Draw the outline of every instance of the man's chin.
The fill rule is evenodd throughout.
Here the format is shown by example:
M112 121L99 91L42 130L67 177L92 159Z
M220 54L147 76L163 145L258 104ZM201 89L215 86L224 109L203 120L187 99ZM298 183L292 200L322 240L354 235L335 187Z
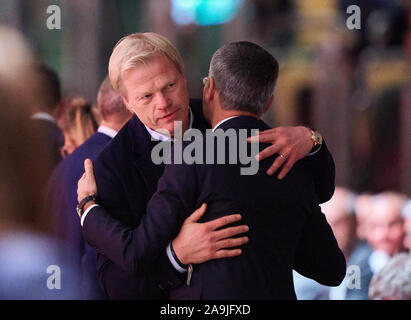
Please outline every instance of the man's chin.
M180 120L175 120L177 121L172 121L162 124L160 124L161 127L155 130L158 132L164 135L173 137L175 132L181 131L182 125L182 121Z

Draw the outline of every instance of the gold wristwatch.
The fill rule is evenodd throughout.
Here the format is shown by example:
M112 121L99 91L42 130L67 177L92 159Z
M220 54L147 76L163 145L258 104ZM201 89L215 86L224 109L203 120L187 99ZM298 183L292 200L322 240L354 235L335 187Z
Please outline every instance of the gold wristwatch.
M322 135L317 131L315 131L311 129L311 134L312 132L311 139L313 143L313 148L312 146L311 152L313 152L317 150L322 144L323 140Z

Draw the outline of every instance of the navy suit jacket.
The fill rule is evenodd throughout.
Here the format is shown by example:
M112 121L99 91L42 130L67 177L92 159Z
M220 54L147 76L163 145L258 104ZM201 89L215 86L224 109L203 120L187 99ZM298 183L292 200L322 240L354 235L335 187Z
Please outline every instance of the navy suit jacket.
M70 155L62 161L59 164L52 173L48 186L48 190L47 194L48 200L48 206L50 213L56 220L56 227L57 235L63 240L65 252L70 258L72 263L74 263L79 274L81 274L81 291L85 299L101 299L105 297L97 280L96 261L96 251L87 244L84 240L81 232L81 228L76 210L77 200L77 183L84 172L84 160L87 158L94 160L98 154L111 139L107 134L96 132Z
M64 137L61 131L58 127L54 122L48 120L38 119L32 119L34 125L35 131L42 137L38 137L47 150L47 154L42 155L48 158L47 161L53 165L50 171L56 167L61 160L61 156L60 149L64 144Z
M182 280L173 268L164 254L155 265L159 270L151 268L148 276L133 277L133 268L129 268L128 259L134 259L128 256L126 251L113 249L121 248L129 230L119 236L116 222L130 229L136 228L145 214L147 204L156 189L158 180L163 175L164 165L154 165L150 158L151 150L155 144L142 123L134 116L122 129L95 161L94 166L101 207L94 207L86 218L83 228L83 234L87 240L101 251L98 258L99 277L109 298L119 299L168 298L168 293L160 290L173 288L182 284ZM316 189L320 202L327 201L332 195L334 191L334 162L324 142L320 152L310 157L306 157L301 163L307 170L314 180ZM191 100L190 105L194 115L194 127L201 129L207 128L201 110L201 101Z
M136 229L132 230L124 226L120 221L100 212L94 212L91 219L86 218L84 228L87 241L100 248L105 248L106 254L125 269L136 274L146 274L157 264L159 255L163 255L165 247L178 233L185 219L204 202L208 203L208 209L202 221L209 221L233 212L240 212L243 216L241 222L250 225L250 243L244 246L242 255L234 258L213 260L195 266L191 285L171 289L171 298L194 299L296 299L292 278L292 269L325 285L336 286L344 279L346 267L344 255L339 248L332 231L320 209L313 179L301 164L297 163L285 179L281 180L267 175L266 171L273 161L273 156L261 162L257 175L240 176L240 163L234 165L186 164L173 164L167 166L163 176L159 180L157 191L148 203L147 212ZM224 131L229 128L265 130L269 128L263 122L251 117L242 116L227 121L220 126ZM229 148L227 144L225 156L227 160Z

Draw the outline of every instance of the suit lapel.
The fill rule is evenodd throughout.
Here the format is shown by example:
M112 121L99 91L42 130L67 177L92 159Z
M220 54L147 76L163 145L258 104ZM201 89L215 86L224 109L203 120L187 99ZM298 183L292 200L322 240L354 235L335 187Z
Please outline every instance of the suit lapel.
M156 190L158 179L162 176L164 169L164 165L155 165L151 159L151 153L152 149L157 142L155 141L151 141L151 137L144 126L138 118L134 115L132 124L130 127L130 135L132 138L131 146L133 155L133 165L142 178L144 184L141 188L144 192L144 198L146 204Z

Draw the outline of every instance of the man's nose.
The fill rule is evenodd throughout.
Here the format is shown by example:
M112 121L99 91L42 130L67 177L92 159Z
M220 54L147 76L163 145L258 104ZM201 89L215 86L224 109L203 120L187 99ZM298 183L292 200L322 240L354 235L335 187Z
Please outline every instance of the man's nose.
M158 94L156 98L156 107L159 109L165 109L169 107L170 103L170 101L167 96L163 93L158 93Z

